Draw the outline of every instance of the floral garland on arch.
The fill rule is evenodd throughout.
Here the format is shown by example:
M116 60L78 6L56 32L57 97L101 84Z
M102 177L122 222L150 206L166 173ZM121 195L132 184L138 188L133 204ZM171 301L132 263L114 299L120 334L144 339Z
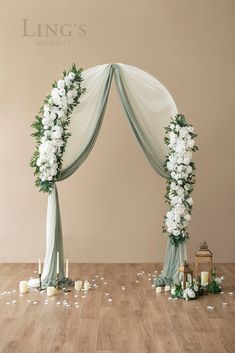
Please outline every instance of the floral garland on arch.
M169 176L167 179L166 196L166 202L171 206L164 219L163 232L168 235L173 244L177 245L186 241L189 237L187 229L188 222L191 218L193 200L191 196L195 182L195 166L192 160L192 152L198 150L198 148L195 144L194 138L197 136L194 132L194 128L186 122L185 116L181 114L177 114L176 116L172 117L171 122L166 129L165 143L169 146L169 153L166 158L165 169Z
M44 101L44 104L41 108L32 125L32 126L36 131L32 135L36 140L36 150L33 155L30 162L31 167L34 168L34 174L36 178L35 184L39 189L41 191L50 193L53 190L54 184L58 179L62 168L63 156L68 139L71 135L68 129L70 122L71 114L73 110L80 102L79 100L81 95L85 92L85 89L81 87L81 83L83 80L81 75L82 69L78 69L74 63L68 72L64 71L62 79L59 80L53 83L51 92Z

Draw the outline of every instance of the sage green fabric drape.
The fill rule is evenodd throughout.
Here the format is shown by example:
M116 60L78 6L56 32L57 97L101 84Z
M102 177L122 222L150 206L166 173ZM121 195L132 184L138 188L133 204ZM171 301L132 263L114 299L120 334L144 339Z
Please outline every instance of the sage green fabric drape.
M150 162L155 171L159 174L165 178L167 178L167 173L166 173L161 160L159 158L158 154L154 151L149 142L149 138L143 131L138 123L129 100L124 86L125 82L123 77L122 72L116 64L114 69L115 79L116 83L122 105L125 112L132 127L134 133L143 151ZM167 239L167 246L162 274L157 277L156 281L156 285L162 285L169 284L172 282L178 282L179 280L178 268L187 258L186 248L186 244L184 243L177 246L171 243L169 239Z
M98 100L97 106L93 107L96 119L90 129L90 123L85 127L81 124L84 129L83 135L80 133L80 139L85 134L89 134L80 146L81 150L76 150L76 133L72 134L71 141L74 143L70 149L71 157L63 162L66 166L62 171L58 181L66 179L70 176L78 169L88 156L94 145L101 127L105 111L110 88L113 74L114 71L116 84L123 107L135 135L142 149L155 171L163 177L167 178L163 165L165 157L164 142L159 136L163 137L164 133L164 129L157 134L158 129L154 130L155 135L152 133L151 128L158 128L159 121L153 126L147 125L156 122L151 120L158 112L158 117L164 116L161 123L167 125L169 113L169 106L172 107L171 114L175 113L176 110L173 99L163 86L151 76L141 70L127 65L119 64L98 66L97 71L103 81L102 85L101 100ZM62 230L57 189L56 186L48 198L46 254L42 277L43 285L46 286L55 282L56 274L56 254L58 250L60 254L60 279L63 283L64 277L64 266L63 247ZM177 275L177 270L179 266L186 257L186 248L185 244L176 247L168 241L163 273L160 279L162 284L167 279L175 280ZM141 109L144 109L145 101L150 107L149 111L152 113L148 122L147 119L149 114L145 114L146 122L138 108L132 90L135 85L135 81L140 87L142 82L145 78L146 100L143 99ZM155 92L159 92L160 97L162 95L168 99L157 107L154 94ZM91 113L83 110L83 119L86 123L86 116L90 114L89 119L92 120ZM89 102L83 102L83 109L86 104L92 104L91 98ZM131 77L126 77L128 70L131 70ZM78 106L78 118L82 114L79 110L80 106ZM165 109L165 114L161 115L161 110ZM151 102L148 102L148 93L151 98ZM93 87L93 91L97 91L98 87ZM133 87L128 87L131 81ZM78 129L80 132L80 125L77 125ZM167 102L167 109L164 108ZM96 70L94 70L94 75L96 74Z
M56 274L56 270L57 252L58 250L60 257L60 281L63 282L64 280L64 259L63 248L62 229L58 195L57 190L56 186L50 195L49 193L48 200L47 225L46 227L47 231L46 238L47 239L46 246L46 254L45 258L43 271L42 276L42 282L43 286L47 286L55 283ZM102 96L100 107L98 114L98 118L95 130L90 139L85 149L80 155L71 165L61 172L59 179L61 181L67 178L73 174L81 165L85 161L92 149L98 136L103 120L104 115L106 107L112 79L113 72L113 68L111 65L109 68L109 72Z

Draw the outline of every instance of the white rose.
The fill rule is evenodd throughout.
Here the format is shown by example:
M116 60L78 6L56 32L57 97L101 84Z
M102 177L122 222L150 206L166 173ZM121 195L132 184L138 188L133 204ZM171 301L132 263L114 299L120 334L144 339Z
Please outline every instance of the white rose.
M76 75L72 72L71 71L68 75L68 76L71 81L74 80L75 76Z
M217 284L221 284L222 282L221 278L217 277L216 276L215 280Z
M195 297L195 293L192 289L188 288L187 290L187 294L190 299L196 298Z
M66 110L67 111L68 106L68 102L66 96L62 96L61 98L61 102L60 107L63 109L61 110Z
M36 162L37 166L40 167L42 163L42 159L39 157Z
M191 197L186 200L187 201L189 205L193 205L193 199Z
M174 236L176 236L180 235L180 231L178 230L174 230L173 233Z
M71 81L69 77L69 75L66 75L64 78L65 85L69 87L70 87L71 83Z
M173 295L173 297L176 293L175 288L172 288L171 291L171 295Z
M50 112L50 108L49 104L45 104L43 108L45 114L45 112Z
M176 125L172 124L170 125L170 129L174 130L175 126Z
M60 96L64 96L65 94L65 89L62 89L58 90Z
M179 135L181 138L185 138L188 134L188 132L187 128L183 127L182 128L181 127L179 131Z
M53 88L51 92L51 97L54 103L54 104L59 105L61 104L61 97L60 97L58 88Z
M190 164L192 157L192 152L188 151L189 152L185 152L183 157L184 161L184 164Z
M59 80L57 83L57 87L59 90L64 89L65 82L63 81L65 80Z
M187 219L185 220L190 221L191 217L190 214L186 214L185 216L184 214L184 219Z
M181 204L177 204L175 207L175 213L179 215L182 215L185 211L185 206Z
M190 126L189 125L188 129L190 133L194 133L194 127Z
M171 204L174 205L178 204L179 202L181 205L182 200L181 197L177 196L174 196L171 201Z
M193 170L191 166L189 164L186 169L186 170L188 174L192 173Z
M195 143L196 142L192 139L191 139L187 141L187 147L192 148L194 147Z
M53 127L51 135L53 139L60 139L62 135L63 131L63 129L59 126L57 125Z
M169 161L167 163L167 168L169 171L173 171L174 170L176 165L172 163Z
M181 153L185 151L185 144L181 139L177 139L175 151L178 153Z

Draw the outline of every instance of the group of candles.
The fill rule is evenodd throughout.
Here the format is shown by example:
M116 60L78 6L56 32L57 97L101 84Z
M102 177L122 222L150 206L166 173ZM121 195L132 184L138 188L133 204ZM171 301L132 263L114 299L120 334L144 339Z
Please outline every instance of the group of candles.
M203 285L207 285L209 281L209 272L203 271L201 273L201 283L202 287ZM156 286L156 293L158 294L162 292L162 287L158 286L157 288ZM167 292L171 290L171 287L168 285L166 285L165 288L165 292ZM190 285L188 284L190 283L186 282L186 287Z
M89 291L90 287L91 287L90 283L86 280L85 279L84 283L80 280L74 282L75 288L75 290L82 290L82 286L85 292ZM28 282L26 281L20 281L19 286L19 290L21 294L27 293L28 291ZM57 289L53 286L48 286L47 289L47 295L49 296L53 296L57 293ZM56 272L57 275L61 274L60 273L60 259L59 252L57 252ZM65 266L65 278L68 279L69 277L69 266L68 259L66 259ZM42 265L41 258L39 258L38 267L38 271L39 279L41 280L42 269Z

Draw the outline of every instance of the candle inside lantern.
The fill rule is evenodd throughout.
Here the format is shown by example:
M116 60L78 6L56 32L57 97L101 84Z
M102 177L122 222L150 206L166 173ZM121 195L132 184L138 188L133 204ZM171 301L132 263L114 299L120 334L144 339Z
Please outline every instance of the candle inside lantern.
M57 250L57 274L59 274L59 253Z
M75 290L81 290L82 288L82 281L81 280L77 280L76 282L75 280Z
M87 291L90 289L90 284L86 279L84 282L84 290Z
M171 290L171 286L170 285L166 285L165 288L165 292L169 292Z
M19 290L21 294L27 293L28 291L28 285L27 281L20 281L19 286Z
M68 259L66 259L66 266L65 277L68 278L69 276L68 263Z
M161 293L162 289L159 285L157 288L156 286L156 292L157 294Z
M55 287L51 286L48 286L47 289L47 296L52 296L56 295L57 291Z
M203 285L204 284L208 284L209 280L209 272L203 271L201 273L201 284Z
M42 266L41 265L41 258L39 258L38 269L38 274L41 275Z

